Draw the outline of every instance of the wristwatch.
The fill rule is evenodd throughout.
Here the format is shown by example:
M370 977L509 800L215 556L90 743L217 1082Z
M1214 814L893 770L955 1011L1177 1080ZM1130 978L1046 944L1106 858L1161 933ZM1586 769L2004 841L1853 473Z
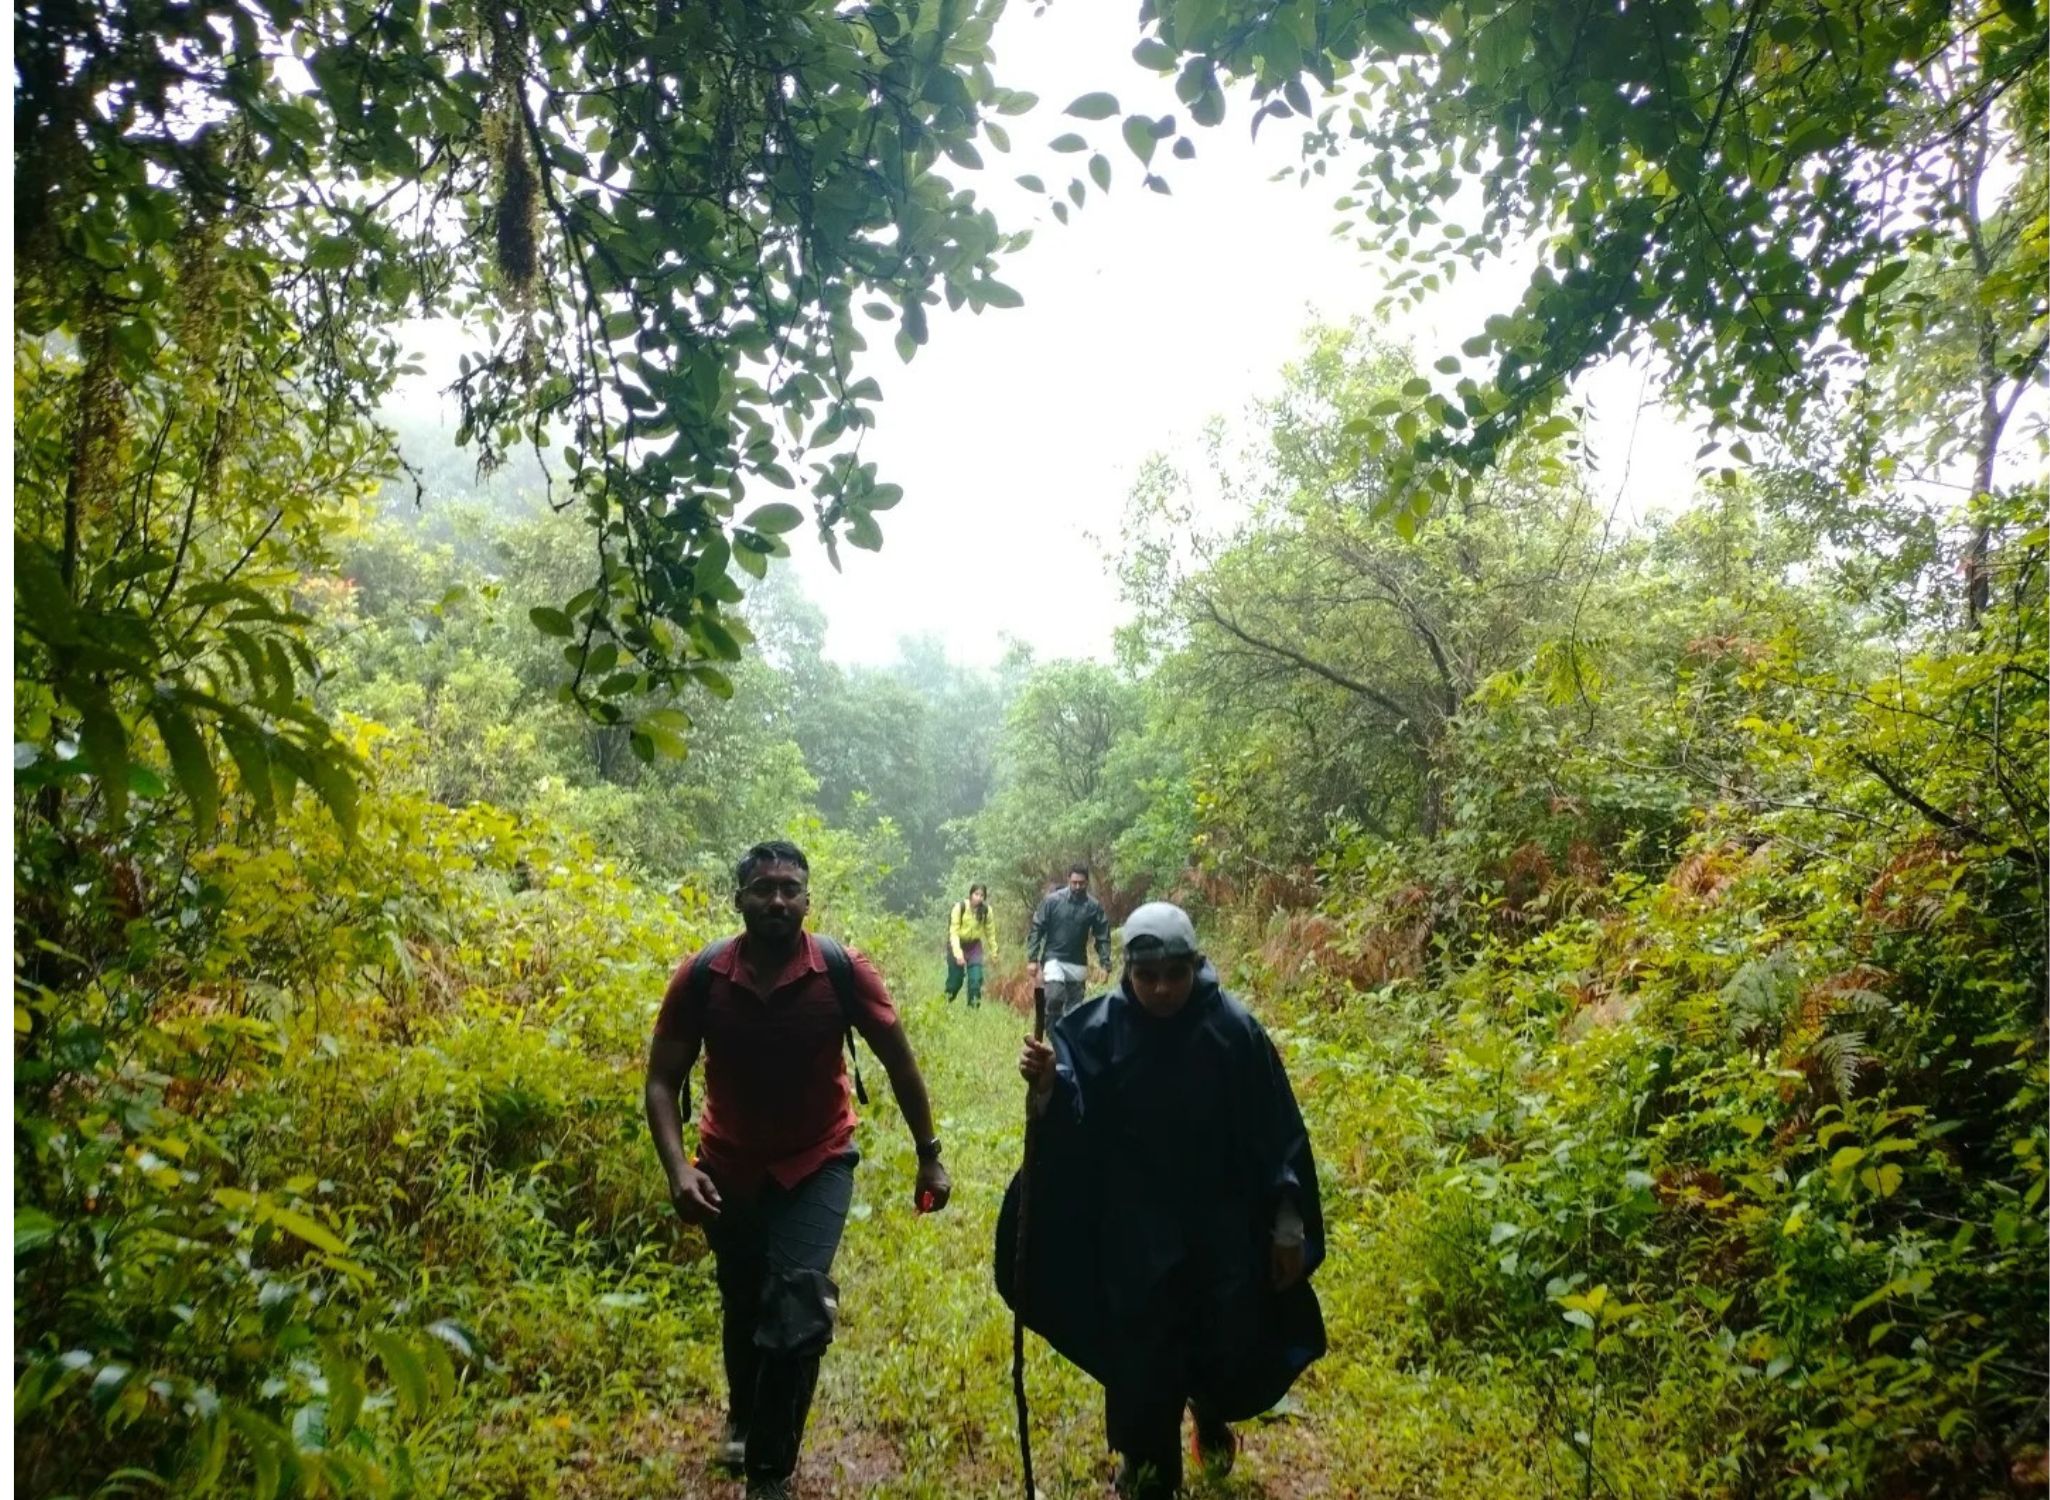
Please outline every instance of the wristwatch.
M937 1162L941 1157L942 1143L937 1135L931 1139L916 1146L917 1159L923 1164Z

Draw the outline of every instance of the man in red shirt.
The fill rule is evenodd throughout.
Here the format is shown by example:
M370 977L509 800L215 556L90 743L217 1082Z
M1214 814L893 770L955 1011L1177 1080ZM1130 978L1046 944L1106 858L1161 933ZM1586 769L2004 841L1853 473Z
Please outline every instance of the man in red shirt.
M730 1407L721 1461L745 1469L748 1500L787 1498L823 1351L832 1338L838 1291L829 1274L851 1202L855 1122L840 1047L850 1024L882 1062L918 1152L914 1200L921 1212L942 1209L951 1195L925 1086L882 979L868 958L806 934L809 864L795 845L771 841L751 848L737 866L735 902L746 929L741 939L712 945L678 967L668 987L654 1030L644 1091L648 1121L679 1217L702 1227L716 1258ZM690 1160L681 1138L690 1071L702 1047L707 1065L697 1161Z

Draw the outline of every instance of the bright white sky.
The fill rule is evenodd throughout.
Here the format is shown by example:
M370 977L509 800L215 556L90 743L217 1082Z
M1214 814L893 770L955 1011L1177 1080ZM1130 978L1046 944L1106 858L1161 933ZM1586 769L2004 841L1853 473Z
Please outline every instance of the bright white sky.
M1241 416L1254 398L1272 391L1310 321L1372 314L1379 279L1348 241L1332 239L1333 201L1351 185L1341 176L1272 182L1274 172L1297 161L1297 136L1271 120L1256 143L1247 136L1252 107L1238 96L1221 127L1194 131L1199 157L1187 163L1156 153L1173 194L1148 192L1112 121L1088 126L1060 114L1077 95L1107 88L1129 109L1188 117L1166 81L1130 60L1137 33L1128 6L1060 3L1039 17L1015 0L996 35L996 75L1006 85L1038 94L1040 107L1013 121L1008 159L985 148L985 184L956 171L957 182L978 187L1006 227L1034 226L1034 242L999 273L1026 298L1023 310L951 314L936 308L928 343L907 367L880 336L871 366L886 396L863 453L907 493L882 519L886 545L876 555L844 550L845 572L836 576L818 549L797 549L805 589L828 612L830 653L846 662L884 662L904 633L941 632L956 661L994 661L1005 633L1030 641L1041 656L1106 655L1122 610L1107 566L1128 491L1145 457L1191 442L1212 415ZM1515 305L1523 269L1504 265L1478 276L1391 333L1414 341L1423 365L1477 332L1485 316ZM1683 498L1692 485L1695 441L1656 408L1638 426L1624 514ZM1062 228L1011 177L1034 171L1053 187L1080 173L1087 156L1051 154L1043 143L1072 127L1105 144L1114 184ZM1620 366L1590 378L1601 496L1614 499L1644 379Z
M1306 188L1269 179L1298 160L1290 122L1270 122L1257 143L1247 136L1252 107L1238 95L1221 127L1195 131L1196 160L1155 156L1173 194L1147 192L1113 121L1085 125L1060 113L1079 94L1106 88L1128 108L1189 119L1166 81L1130 60L1137 32L1128 7L1076 0L1035 16L1026 0L1014 0L996 35L996 76L1005 86L1038 94L1038 109L1006 121L1014 147L1008 158L985 146L986 172L947 168L957 185L976 188L1007 229L1034 227L1035 241L998 273L1025 296L1024 309L975 314L932 308L929 342L907 367L893 352L889 325L878 324L868 367L886 397L862 453L907 495L881 519L886 541L879 554L841 548L846 570L837 576L804 531L792 535L802 585L829 617L828 653L845 663L886 663L903 635L937 632L962 664L993 664L1007 634L1030 642L1041 658L1106 654L1123 611L1108 567L1127 493L1145 457L1190 443L1211 416L1242 417L1251 401L1272 391L1310 321L1372 315L1379 279L1349 242L1332 239L1333 201L1351 186L1342 160ZM1684 500L1693 483L1695 438L1655 406L1636 421L1643 372L1619 366L1594 373L1579 392L1595 406L1596 493L1628 516ZM1414 342L1422 367L1474 334L1488 315L1515 305L1527 267L1503 264L1472 277L1389 333ZM1044 143L1073 127L1101 144L1113 163L1113 191L1096 193L1064 229L1012 177L1030 171L1057 187L1082 172L1087 156L1049 153Z

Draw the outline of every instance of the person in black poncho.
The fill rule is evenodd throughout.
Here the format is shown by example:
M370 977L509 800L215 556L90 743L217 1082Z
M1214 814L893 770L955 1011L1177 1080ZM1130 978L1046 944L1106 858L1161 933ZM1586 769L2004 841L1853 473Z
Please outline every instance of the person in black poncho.
M1245 1007L1221 989L1183 910L1149 902L1127 920L1121 986L1068 1012L1045 1043L1027 1038L1019 1069L1028 1082L1035 1140L1026 1264L1016 1264L1020 1180L1013 1178L998 1222L997 1285L1027 1326L1104 1385L1108 1443L1120 1454L1119 1493L1140 1500L1171 1496L1181 1483L1180 1439L1184 1406L1194 1415L1194 1456L1212 1474L1228 1470L1237 1450L1231 1426L1273 1406L1326 1346L1320 1311L1309 1281L1325 1250L1316 1171L1302 1118L1275 1047Z

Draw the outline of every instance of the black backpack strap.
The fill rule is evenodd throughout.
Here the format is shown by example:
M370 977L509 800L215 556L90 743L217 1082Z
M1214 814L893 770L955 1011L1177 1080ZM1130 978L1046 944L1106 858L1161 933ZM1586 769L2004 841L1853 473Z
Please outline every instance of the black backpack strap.
M701 1015L707 1000L713 976L711 965L736 941L731 936L714 941L703 948L692 962L686 982L685 992L687 1004L693 1013Z
M854 1018L856 1011L855 976L851 959L845 947L835 939L827 936L816 936L817 942L840 1007L846 1030L846 1040L857 1101L865 1107L869 1100L859 1069Z

